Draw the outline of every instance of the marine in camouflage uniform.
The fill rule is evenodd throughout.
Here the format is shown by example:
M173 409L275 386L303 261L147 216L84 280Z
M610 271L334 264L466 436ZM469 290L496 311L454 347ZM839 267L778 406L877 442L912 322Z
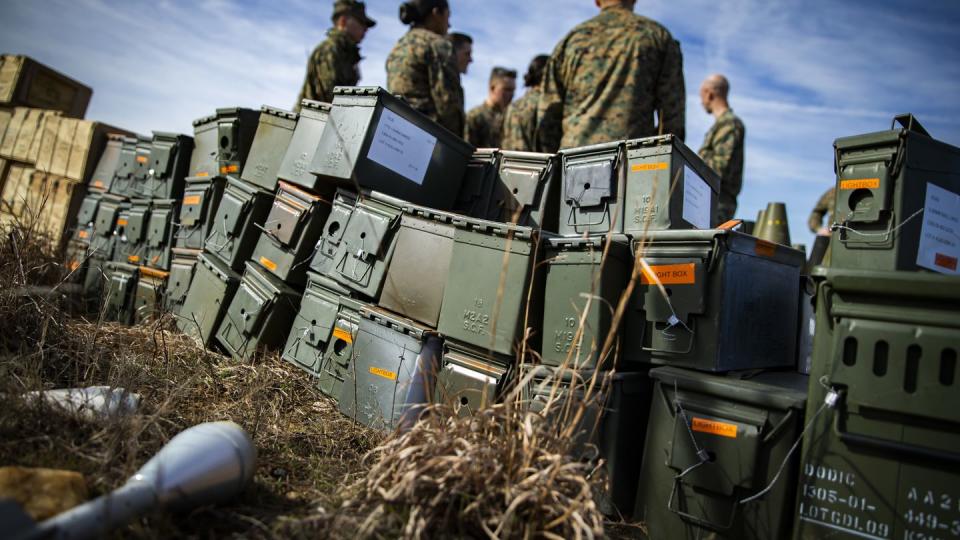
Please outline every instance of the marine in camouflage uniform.
M356 0L337 0L334 5L332 18L335 24L342 15L351 18L343 29L337 26L328 31L327 38L314 49L308 61L305 79L294 107L294 111L299 111L302 99L307 99L330 103L333 98L333 89L337 86L355 86L359 81L359 63L361 59L359 47L359 43L368 28L375 26L376 22L366 16L364 3Z
M541 93L540 88L544 68L549 57L545 55L539 55L532 61L524 78L524 83L528 90L524 95L510 104L505 114L502 133L501 148L505 150L526 151L536 151L535 140L537 107Z
M485 102L469 111L466 116L465 139L478 148L499 148L501 144L501 137L505 111L499 110Z
M812 211L808 219L808 226L811 232L818 234L823 227L828 227L833 223L835 206L835 187L830 187L819 199ZM826 224L823 222L825 216L827 217Z
M464 132L464 99L459 74L455 65L452 45L445 37L426 29L413 27L397 43L389 55L386 63L388 92L400 95L414 108L460 137Z
M627 7L631 2L603 7L600 14L574 28L556 47L546 68L538 108L537 148L541 151L554 152L558 149L656 135L658 131L654 124L654 112L658 115L661 133L671 133L682 139L685 134L685 94L680 45L664 27L652 20L635 14Z
M703 144L698 153L705 163L719 175L721 180L716 223L721 224L733 218L737 208L737 199L742 187L744 160L744 146L745 128L742 121L728 108L717 119L706 135Z

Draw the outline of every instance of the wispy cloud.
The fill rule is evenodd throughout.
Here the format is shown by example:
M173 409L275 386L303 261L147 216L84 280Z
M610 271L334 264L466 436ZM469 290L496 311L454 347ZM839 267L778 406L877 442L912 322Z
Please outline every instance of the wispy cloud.
M713 120L701 110L696 92L701 80L712 71L726 73L733 83L732 104L747 126L747 161L740 215L750 218L770 200L787 201L794 240L810 240L804 225L808 209L833 180L832 141L839 136L885 129L895 113L914 111L935 136L960 145L960 41L955 38L960 22L960 4L949 2L794 0L771 2L759 0L638 1L636 11L663 23L683 45L688 100L688 144L696 149ZM307 56L329 27L332 0L126 0L8 0L0 3L0 50L29 54L93 86L95 93L88 117L142 132L157 130L190 132L192 120L224 105L291 107L302 82ZM597 13L590 0L452 0L453 27L475 37L475 62L463 80L468 107L483 101L489 69L498 64L523 71L533 55L549 52L571 27ZM367 0L369 13L379 21L363 43L362 84L385 85L385 57L406 29L397 19L399 0Z

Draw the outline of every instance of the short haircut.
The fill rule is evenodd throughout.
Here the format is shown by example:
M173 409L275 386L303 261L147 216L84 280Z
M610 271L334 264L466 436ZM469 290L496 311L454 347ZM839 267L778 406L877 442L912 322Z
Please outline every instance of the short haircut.
M452 43L454 50L460 50L465 46L473 43L473 39L468 35L463 33L457 32L452 32L447 35L447 39Z
M711 89L720 97L727 100L730 90L730 84L727 78L720 74L715 74L710 76L704 81L704 85Z
M509 78L515 79L517 78L517 74L516 70L512 70L507 68L497 66L492 69L489 81L490 86L501 80Z
M527 87L535 87L539 85L542 79L545 68L549 59L548 55L542 54L535 57L530 63L527 71L524 77L524 85Z

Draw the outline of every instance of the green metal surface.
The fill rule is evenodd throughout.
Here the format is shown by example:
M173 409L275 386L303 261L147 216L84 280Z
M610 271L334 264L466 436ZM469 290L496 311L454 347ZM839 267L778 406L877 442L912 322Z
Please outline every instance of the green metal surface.
M142 184L138 184L139 190L136 196L155 199L178 199L182 197L184 188L184 182L190 163L190 159L194 146L193 138L188 136L174 133L154 132L151 147L150 159L148 175Z
M359 330L354 344L352 367L348 372L341 389L339 404L342 413L362 424L377 429L392 429L397 426L406 404L407 394L417 372L417 361L424 339L432 331L410 320L390 314L371 306L360 309Z
M106 192L110 190L115 176L121 163L121 155L123 143L125 137L113 134L107 134L107 142L90 179L88 186L91 193L96 192Z
M165 308L173 313L178 314L185 301L201 251L178 248L172 248L171 253L172 260L165 298Z
M558 229L558 219L560 184L560 161L554 154L508 151L497 151L500 155L497 165L497 173L486 218L495 221L518 224L555 233Z
M871 270L919 270L918 251L923 234L943 234L929 226L924 230L924 219L936 217L924 213L928 189L931 184L960 196L960 148L933 139L921 128L898 127L887 131L837 139L835 143L837 179L835 220L841 227L832 233L830 267ZM925 269L957 275L957 257L946 252L939 263Z
M218 155L220 176L231 175L235 176L240 175L246 163L259 123L260 111L236 107L218 108L216 112L219 138L219 151ZM192 172L190 176L195 176Z
M261 234L252 255L253 260L282 280L297 287L302 287L305 282L308 265L318 242L323 233L325 223L332 207L329 199L314 194L292 184L280 181L271 209L264 223Z
M276 349L283 345L293 324L293 320L299 310L300 294L272 275L253 263L248 262L236 293L230 302L216 335L217 340L233 358L243 361L249 360L259 348Z
M462 218L455 221L454 247L443 300L438 328L441 335L482 350L513 356L524 337L526 327L539 329L539 319L542 315L543 285L542 272L534 265L539 256L539 236L531 228L480 220ZM539 350L540 334L534 332L526 347L531 350Z
M145 247L143 254L142 264L151 268L165 271L169 271L172 257L171 251L175 237L174 219L178 212L180 200L176 199L169 199L165 200L155 199L151 201L151 210L146 232Z
M188 177L212 178L219 175L219 159L220 140L217 114L196 119L193 123L194 133L194 147L187 172Z
M719 188L719 178L699 157L679 140L671 135L608 143L560 151L563 167L560 200L559 232L564 235L600 234L611 231L638 236L650 231L673 229L702 229L712 227Z
M184 193L176 226L175 247L190 249L202 249L206 239L213 230L215 221L216 213L226 185L226 178L218 176L208 177L199 176L186 178Z
M133 300L133 324L138 324L142 322L155 322L164 314L165 296L167 281L167 275L164 271L150 274L141 271L136 287Z
M134 177L138 168L137 155L137 151L139 139L138 136L122 137L120 153L113 178L109 185L108 190L110 194L122 197L131 197L134 193Z
M384 283L384 277L394 254L402 209L405 202L382 194L374 193L369 196L361 199L353 210L342 234L334 256L334 267L326 274L342 285L362 296L376 301L379 297Z
M638 356L639 361L711 371L721 371L795 366L798 338L800 273L804 263L804 254L791 248L763 242L751 236L725 230L661 231L648 233L645 242L633 241L635 254L642 255L663 285L666 295L644 275L636 290L635 305L646 324L640 345L627 344L625 354Z
M838 392L837 407L824 410L812 426L804 442L795 538L950 538L960 535L960 431L957 368L957 353L960 348L960 281L953 277L912 272L882 272L830 269L817 289L817 320L809 393L808 416L820 408L830 388Z
M469 416L482 409L498 402L499 394L502 390L505 379L512 363L512 358L505 356L484 354L467 346L448 340L444 344L444 353L437 377L434 401L450 406L458 416Z
M331 341L339 310L339 296L348 292L328 278L311 273L308 277L305 291L300 303L300 307L282 352L282 358L316 377L320 377L324 354Z
M343 392L343 384L352 368L354 357L354 346L359 332L360 312L364 304L341 293L338 298L337 314L330 342L323 353L317 385L321 392L338 401Z
M377 87L341 87L334 90L333 108L310 169L322 181L332 182L349 189L366 188L431 208L447 210L454 206L467 165L474 150L472 146L415 110L402 100Z
M437 327L453 251L455 227L451 224L457 218L455 214L437 211L407 203L403 208L399 230L396 235L396 246L394 255L387 268L379 306L433 328Z
M138 135L137 139L134 162L132 172L132 177L127 187L128 191L128 196L132 198L143 198L146 189L145 185L149 176L149 172L151 168L152 162L150 158L153 140L152 136L148 136Z
M199 256L192 280L177 318L177 324L181 331L197 340L208 348L212 348L216 342L215 335L240 282L240 276L216 257L204 253Z
M770 373L747 379L720 376L673 368L657 368L650 371L650 377L656 379L633 518L646 522L649 538L692 539L698 538L761 539L788 538L797 483L797 456L785 459L803 429L803 413L806 402L806 376L794 373ZM772 488L760 499L743 502L771 484ZM786 467L774 484L774 479L786 459Z
M294 132L298 117L297 113L264 106L261 110L258 128L240 178L244 181L269 191L275 190L277 186L277 174L286 151Z
M335 265L336 253L352 213L357 203L356 194L341 188L335 193L331 210L324 226L323 232L309 265L309 270L317 274L331 276Z
M107 277L106 293L104 317L106 320L113 321L128 325L132 324L134 319L134 298L139 276L139 269L135 266L122 263L112 262L107 264L105 269Z
M301 103L301 107L297 124L282 161L278 173L278 178L319 194L327 195L334 191L333 184L319 179L309 171L329 117L331 105L326 103L304 99Z
M611 328L614 312L629 281L633 266L633 260L628 237L620 236L583 238L548 238L544 245L546 268L545 277L542 332L545 337L541 360L546 365L584 369L595 368ZM610 355L603 362L603 369L610 369L624 361L637 359L619 351L620 335L643 335L643 320L636 316L636 311L629 310L625 321L620 323Z
M246 261L250 258L273 201L273 194L234 177L227 177L227 185L213 220L212 227L204 245L204 251L214 255L224 262L233 270L237 272L242 270Z
M146 258L147 250L147 242L152 203L151 199L133 199L130 203L130 207L125 215L122 211L118 219L118 225L116 231L120 233L118 237L114 255L114 261L138 265L143 264ZM120 224L125 220L127 225L121 230Z

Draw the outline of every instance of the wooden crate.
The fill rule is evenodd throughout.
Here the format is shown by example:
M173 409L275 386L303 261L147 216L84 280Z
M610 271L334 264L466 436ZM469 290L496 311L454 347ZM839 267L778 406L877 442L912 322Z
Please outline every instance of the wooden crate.
M56 71L28 57L20 55L1 55L0 60L0 105L23 106L61 111L66 117L83 118L92 95L91 88Z
M51 118L59 118L60 113L56 111L16 107L7 122L0 141L0 157L11 160L34 164L37 160L47 120Z
M60 176L33 170L23 165L12 165L0 201L0 224L6 227L14 223L29 229L34 233L48 237L53 247L59 250L69 238L68 230L75 219L86 190L82 183Z
M57 116L47 118L44 122L36 160L36 168L41 171L84 183L88 182L95 169L106 144L109 135L127 135L131 133L102 123Z

